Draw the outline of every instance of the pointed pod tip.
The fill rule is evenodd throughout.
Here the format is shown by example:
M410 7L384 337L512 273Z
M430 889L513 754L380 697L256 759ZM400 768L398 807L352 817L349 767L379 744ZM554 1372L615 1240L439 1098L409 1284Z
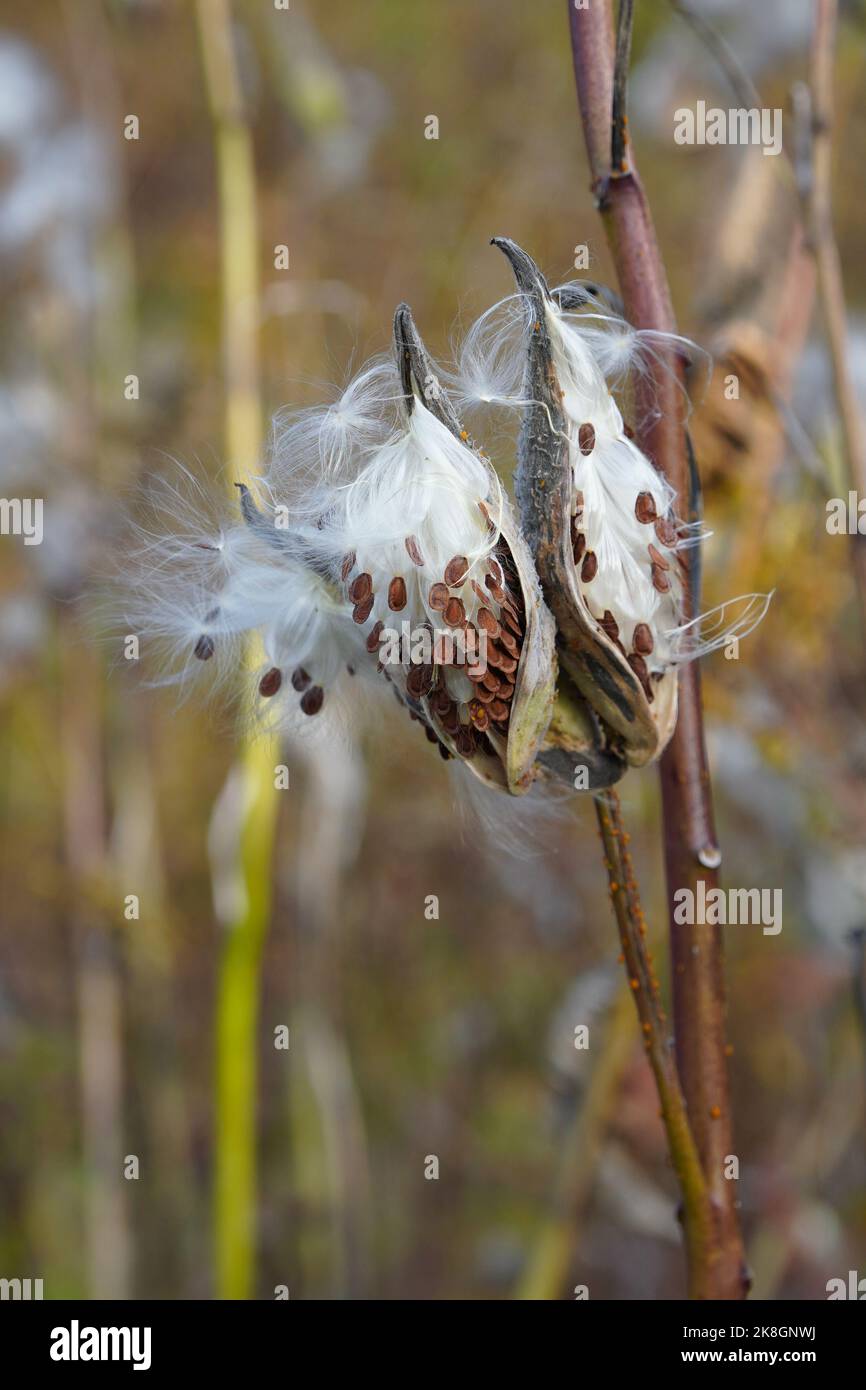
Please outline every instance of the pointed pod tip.
M510 262L519 290L525 293L540 296L544 299L549 299L549 290L545 279L535 262L516 242L509 238L497 236L491 239L491 244L500 249Z
M422 349L410 306L403 300L395 310L393 324L394 341L404 396L404 402L407 412L411 412L414 400L412 384L413 371L417 374L420 354Z

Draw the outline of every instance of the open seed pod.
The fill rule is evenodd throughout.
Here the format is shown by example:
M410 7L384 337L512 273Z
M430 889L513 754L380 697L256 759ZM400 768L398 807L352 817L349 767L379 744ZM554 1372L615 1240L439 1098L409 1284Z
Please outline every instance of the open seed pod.
M468 442L415 327L408 305L397 307L394 329L406 426L405 467L400 456L393 486L398 520L407 519L400 549L389 548L387 571L381 572L381 547L375 555L381 577L356 569L366 557L356 553L344 576L357 621L373 623L366 643L412 713L422 720L446 752L461 759L488 785L518 795L533 781L536 754L550 721L556 678L553 623L494 470ZM393 613L403 614L413 647L393 652ZM376 583L384 592L376 613Z
M491 487L486 497L476 499L488 546L473 574L461 555L449 562L428 591L428 604L442 614L447 625L456 620L485 638L483 658L464 672L451 670L444 662L437 667L435 688L422 697L424 714L446 747L465 758L468 741L459 728L455 732L452 705L467 693L465 677L475 686L467 705L471 725L479 736L471 767L495 786L500 781L483 755L491 749L499 758L507 790L514 794L526 790L536 776L562 781L574 789L576 767L587 768L587 780L578 783L594 790L612 784L623 772L623 764L606 750L603 731L569 681L555 700L557 673L554 623L542 597L531 555L502 489L483 455L473 449L419 336L408 306L400 305L395 316L395 336L406 410L409 415L420 405L483 465Z
M510 261L526 308L527 359L516 490L521 523L531 549L544 594L557 622L560 661L629 763L640 766L661 754L676 723L677 677L666 647L679 623L679 571L675 551L679 537L670 488L628 436L602 371L567 316L575 304L555 300L534 261L510 239L493 239Z

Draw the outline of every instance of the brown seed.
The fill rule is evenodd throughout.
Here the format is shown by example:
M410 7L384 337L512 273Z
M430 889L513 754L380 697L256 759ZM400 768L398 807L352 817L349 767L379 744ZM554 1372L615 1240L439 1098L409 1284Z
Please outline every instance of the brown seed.
M439 666L446 666L453 665L455 661L455 646L454 639L451 633L437 633L433 646L433 655L434 663Z
M429 592L428 599L429 607L435 611L443 611L449 600L449 593L446 585L440 582L433 585Z
M500 631L499 640L503 648L507 651L509 655L516 658L520 653L520 645L512 634L506 631Z
M194 656L201 661L207 661L214 655L215 646L213 638L206 634L202 634L198 639L194 648Z
M341 574L341 579L345 582L355 565L356 561L356 555L354 551L350 551L345 556L342 563Z
M499 689L498 694L498 698L505 702L509 702L513 696L515 687L512 683L501 683Z
M598 562L595 552L591 551L587 551L584 556L581 568L581 580L585 583L591 582L594 578L598 569Z
M405 580L400 576L396 576L390 581L388 592L388 602L389 608L393 611L400 611L406 606L407 600L407 592Z
M516 637L522 638L523 634L523 630L520 622L517 616L508 607L503 607L501 615L501 621Z
M507 721L510 712L509 707L504 701L495 697L488 707L488 711L491 719L495 722L500 723Z
M629 664L642 683L648 679L648 668L643 656L636 652L632 652L627 659Z
M467 557L458 555L452 558L445 567L444 575L445 583L452 587L461 585L466 577L469 566Z
M440 741L439 746L439 751L440 755L444 761L449 761L452 755L449 750Z
M476 697L483 705L488 705L492 700L498 696L498 686L496 691L489 689L482 684L477 686Z
M471 727L461 727L458 731L456 738L456 744L458 752L464 757L469 758L473 757L476 751L476 742L474 734Z
M653 702L654 694L650 681L648 669L644 657L635 652L629 655L627 658L629 664L637 676L640 682L649 702Z
M464 622L466 617L464 607L462 602L459 598L451 597L446 604L443 615L444 621L450 627L455 628L460 626Z
M670 570L670 564L657 548L651 542L648 547L648 550L652 563L663 570Z
M349 587L349 597L353 603L357 604L366 600L372 593L372 578L370 574L366 572L362 572L355 579Z
M609 610L605 610L603 617L600 621L601 626L605 632L612 640L616 640L619 635L619 627L613 615Z
M583 456L587 456L592 453L595 446L596 436L595 430L591 423L585 423L580 425L578 433L578 445L580 452Z
M633 645L636 651L644 656L649 654L653 651L654 643L652 633L648 624L644 623L640 623L635 626L633 637Z
M642 492L638 494L635 505L635 513L639 522L646 524L653 522L656 518L657 514L655 501L651 493L647 492Z
M676 543L677 537L677 533L676 528L671 520L667 518L658 518L655 523L655 532L658 540L663 544L670 547Z
M623 427L623 431L625 435L629 440L633 440L635 437L635 432L633 428L628 424L624 423Z
M488 690L494 692L498 691L500 683L500 676L494 670L488 670L484 676L481 684Z
M311 678L304 668L298 667L292 674L291 679L291 683L295 691L300 692L304 691L309 686Z
M507 675L511 675L516 671L518 663L517 660L501 651L492 656L488 650L488 660L491 665L495 666L498 671Z
M490 515L490 513L486 505L483 501L479 501L477 505L487 525L488 531L492 534L496 534L497 528Z
M366 649L370 654L374 654L378 649L380 638L384 625L381 620L377 620L367 637L366 642Z
M669 591L671 587L671 581L663 570L654 564L652 567L652 581L653 585L658 592L665 593Z
M361 625L366 622L369 617L373 607L374 601L374 597L372 593L362 601L356 603L352 612L353 621L357 624Z
M275 695L279 690L282 684L282 672L277 668L270 668L261 678L258 689L261 696L265 698L269 698Z
M466 621L463 626L463 637L462 641L464 661L468 664L477 664L480 658L481 642L479 633L472 623Z
M429 725L425 725L425 735L429 743L438 744L439 740L437 735L433 729Z
M459 727L459 720L457 706L450 700L448 708L441 716L441 722L444 729L451 734L455 734Z
M488 636L494 639L499 638L501 630L500 626L491 610L485 607L479 609L476 620L479 628L486 632Z
M305 715L312 716L316 714L321 710L324 699L324 693L323 688L317 685L313 685L306 691L301 700L300 706Z
M415 699L420 699L427 695L432 688L434 676L434 668L430 665L421 665L411 669L407 678L407 692Z
M470 581L472 589L475 595L484 606L488 601L488 595L474 579Z
M404 542L407 553L414 564L420 568L425 564L418 540L414 535L407 536Z
M574 496L574 508L575 516L582 514L584 507L584 493L580 490L576 490Z
M474 726L478 729L482 731L486 730L489 725L489 715L487 710L482 702L478 700L473 700L470 704L470 715Z
M431 706L438 715L443 716L451 706L451 700L447 690L443 687L439 687L433 696L431 702Z
M495 558L491 558L488 563L490 574L494 582L500 585L504 582L504 575L502 567L499 561Z

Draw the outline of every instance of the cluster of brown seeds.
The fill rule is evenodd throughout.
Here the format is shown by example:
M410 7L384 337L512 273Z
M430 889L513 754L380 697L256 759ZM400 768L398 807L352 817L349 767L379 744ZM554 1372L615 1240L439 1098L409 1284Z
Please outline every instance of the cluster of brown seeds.
M483 589L474 579L470 582L480 605L476 614L476 624L486 637L486 662L468 666L466 673L476 690L467 707L470 727L483 736L491 729L506 738L525 631L525 612L517 570L507 544L501 539L486 566Z
M627 650L620 637L619 625L610 610L606 610L598 625L623 654L640 682L648 700L653 702L654 692L646 659L653 651L654 643L652 632L648 624L643 621L635 625L632 635L632 651ZM576 491L570 534L574 564L580 571L581 583L590 584L598 572L597 554L587 549L585 533L580 529L584 508L583 493ZM654 498L650 492L640 492L636 498L635 515L640 523L653 526L655 535L660 544L669 547L676 543L677 529L669 518L659 516ZM658 593L668 593L671 587L670 562L654 543L648 543L648 552L652 583ZM596 439L594 427L586 422L578 429L578 446L582 455L587 456L592 452ZM633 431L626 428L627 437L633 438Z
M654 498L647 492L640 492L637 497L635 505L635 514L639 522L646 525L653 525L656 537L661 544L670 547L675 544L677 537L676 527L670 519L658 515ZM661 593L668 593L671 587L669 572L671 567L669 562L653 543L649 543L648 548L653 586Z
M395 686L397 698L408 707L411 717L424 725L428 739L438 744L443 758L451 757L451 747L468 760L480 750L496 755L487 732L506 737L525 628L525 615L516 568L506 543L502 539L484 565L483 586L469 577L471 565L466 555L454 555L426 594L428 607L454 635L454 641L439 633L432 644L433 663L412 663L406 679L405 698ZM371 614L374 598L371 575L363 572L350 582L348 590L354 622L364 624ZM405 577L395 574L388 586L388 608L399 613L408 603ZM468 677L475 691L469 700L456 699L447 679L449 671ZM367 636L365 645L370 655L377 656L385 624L378 619ZM420 568L425 562L417 537L407 536L404 545L411 562ZM347 581L356 563L355 554L345 556L341 576ZM473 622L467 615L467 581L477 602ZM492 534L496 529L483 502L478 504ZM377 669L390 681L391 677L380 660ZM480 660L483 634L486 646L486 662ZM426 626L433 637L432 623Z
M324 700L324 692L321 686L313 684L310 675L300 666L292 674L291 683L294 690L302 695L300 702L300 708L306 715L313 716L321 710ZM271 667L260 677L258 691L262 698L269 699L278 694L283 685L283 672L277 667ZM194 656L201 661L210 660L215 653L215 643L213 637L203 632L198 639L194 648ZM207 616L206 621L211 622L215 621L219 610L214 608Z
M324 702L324 691L322 687L312 683L312 679L303 667L299 667L291 674L291 685L293 690L301 694L300 708L305 715L312 716L320 711ZM258 689L263 698L272 698L282 689L283 673L278 667L270 667L260 679Z

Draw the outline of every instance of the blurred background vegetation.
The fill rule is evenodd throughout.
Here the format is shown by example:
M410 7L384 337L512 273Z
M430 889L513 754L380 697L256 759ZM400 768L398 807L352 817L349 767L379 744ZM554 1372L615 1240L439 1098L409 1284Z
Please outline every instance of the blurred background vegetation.
M491 235L516 237L555 279L569 278L577 245L589 245L593 277L611 282L577 120L564 2L527 6L493 0L276 6L261 0L224 0L52 0L30 7L0 2L0 466L3 496L45 498L44 544L0 540L0 1276L43 1277L46 1297L269 1297L475 1298L566 1297L582 1283L594 1298L676 1298L684 1289L674 1190L650 1076L620 974L592 806L544 823L516 857L505 824L486 837L456 813L447 770L406 721L360 728L357 740L239 749L230 712L177 703L92 631L88 607L142 480L182 459L224 490L259 450L257 432L282 405L311 402L387 341L393 306L406 297L432 350L445 357L453 330L511 288ZM750 150L674 145L677 105L737 105L713 56L665 0L638 4L631 123L683 330L714 352L719 364L693 420L712 538L704 557L707 600L775 586L772 613L734 661L710 658L704 688L726 884L784 889L783 933L733 926L726 933L739 1197L758 1297L823 1298L826 1279L866 1268L865 643L845 544L825 532L825 499L846 494L830 382L787 163ZM851 365L861 400L866 379L864 16L844 6L837 65L836 220L849 300ZM766 104L788 108L789 86L806 72L810 0L695 0L742 57ZM665 960L657 782L651 770L631 774L621 788L659 963ZM272 790L273 762L290 767L290 789ZM722 401L728 371L741 379L740 402ZM590 1024L590 1049L574 1049L579 1023ZM428 894L439 896L439 920L424 918ZM241 755L253 801L237 792ZM276 246L289 247L289 269L274 268ZM139 139L123 138L128 115L139 117Z

